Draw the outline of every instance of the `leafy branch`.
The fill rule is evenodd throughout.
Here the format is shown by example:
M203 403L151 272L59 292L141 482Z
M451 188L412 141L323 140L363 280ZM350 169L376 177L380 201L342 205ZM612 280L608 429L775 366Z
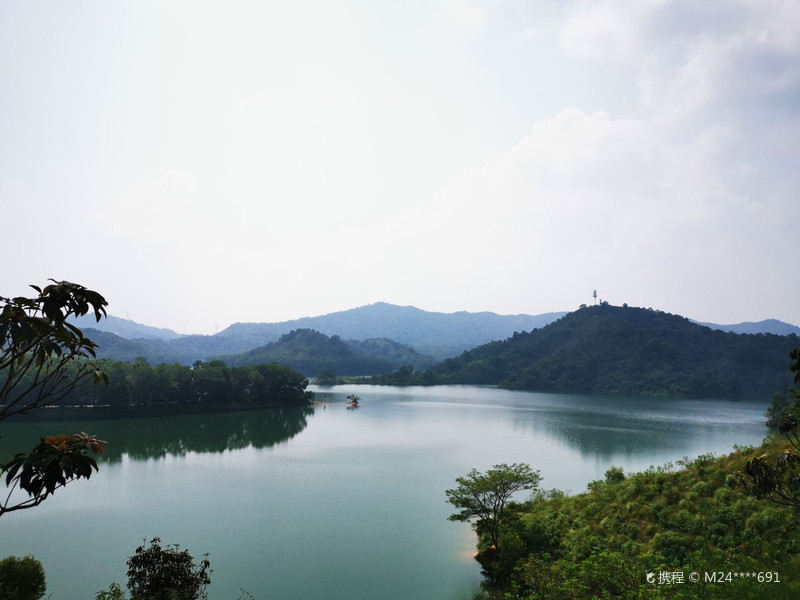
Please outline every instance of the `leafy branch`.
M72 435L61 435L42 438L39 444L29 453L19 453L9 462L0 466L0 473L5 474L5 483L9 490L4 502L0 506L0 517L5 513L37 506L58 489L64 486L73 479L88 478L98 469L97 463L88 453L102 453L106 442L83 433ZM29 498L12 505L12 497L17 489L26 492Z
M50 280L52 284L42 288L32 285L39 295L35 298L16 297L12 298L0 297L0 421L16 414L23 414L35 408L52 405L62 399L79 385L91 379L96 383L108 383L107 375L91 360L96 358L96 344L82 334L80 329L67 322L67 317L86 315L91 309L98 321L106 314L107 301L100 294L77 284Z

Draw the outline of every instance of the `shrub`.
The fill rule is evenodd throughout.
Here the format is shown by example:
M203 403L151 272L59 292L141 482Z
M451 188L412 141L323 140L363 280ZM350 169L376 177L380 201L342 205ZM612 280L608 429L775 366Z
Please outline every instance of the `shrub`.
M605 473L605 479L606 483L616 483L625 480L625 475L622 467L616 466L611 466Z
M0 561L0 600L37 600L43 596L46 590L46 584L45 573L41 563L31 555L21 558L10 556Z
M124 592L119 584L113 582L107 591L101 591L96 593L94 600L125 600Z
M194 560L187 550L180 550L178 545L161 548L159 538L153 538L149 547L139 546L134 555L128 559L128 587L131 593L131 600L203 600L207 597L205 589L210 582L210 564L206 557L198 565L194 565Z

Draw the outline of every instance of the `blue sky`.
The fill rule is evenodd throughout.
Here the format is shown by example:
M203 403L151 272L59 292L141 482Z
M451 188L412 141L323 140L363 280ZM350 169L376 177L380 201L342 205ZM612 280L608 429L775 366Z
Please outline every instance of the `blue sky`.
M0 199L4 257L0 264L1 295L19 295L50 277L75 281L105 294L115 315L188 333L211 333L237 321L278 321L384 301L447 313L460 310L534 314L574 308L590 300L593 289L612 304L648 306L702 320L727 323L775 318L800 325L800 284L793 269L800 212L800 4L796 1L593 1L451 0L415 2L246 1L30 2L0 1Z

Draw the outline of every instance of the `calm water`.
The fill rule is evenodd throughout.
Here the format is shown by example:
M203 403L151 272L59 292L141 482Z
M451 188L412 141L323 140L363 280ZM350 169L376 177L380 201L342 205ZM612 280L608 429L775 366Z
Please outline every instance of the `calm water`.
M83 423L6 423L0 426L0 458L33 445L39 436L85 430L109 441L107 458L91 481L73 482L39 507L0 518L0 556L34 554L44 565L52 600L86 600L115 581L126 584L125 562L142 539L157 536L188 549L196 558L208 551L213 570L210 600L236 600L242 587L258 600L356 600L467 600L478 590L480 571L472 556L475 540L468 526L449 522L444 491L473 467L482 470L501 462L526 462L542 472L544 487L579 492L614 464L635 471L708 452L728 453L734 444L758 444L765 437L764 404L720 401L652 401L527 393L475 387L408 388L339 386L319 389L317 398L333 402L310 409ZM350 392L361 396L361 405L353 410L343 403Z

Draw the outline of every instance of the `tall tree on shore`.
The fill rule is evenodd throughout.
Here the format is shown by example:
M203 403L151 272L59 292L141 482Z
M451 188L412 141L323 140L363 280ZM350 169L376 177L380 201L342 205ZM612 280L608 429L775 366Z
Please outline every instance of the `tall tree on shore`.
M504 464L495 465L484 474L473 469L464 477L456 478L457 487L446 491L448 501L461 511L447 517L453 521L469 521L476 519L475 526L478 531L486 534L495 548L499 548L500 527L508 501L515 492L536 489L541 479L540 471L533 471L528 464L514 464L510 465Z

